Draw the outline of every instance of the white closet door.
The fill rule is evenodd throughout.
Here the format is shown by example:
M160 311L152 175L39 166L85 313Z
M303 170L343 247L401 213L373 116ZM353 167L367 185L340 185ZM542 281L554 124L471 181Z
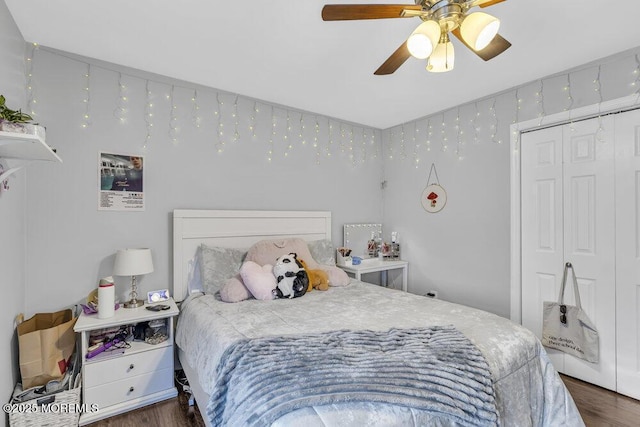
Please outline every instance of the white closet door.
M616 146L617 250L617 346L618 392L640 400L640 232L640 111L633 111L616 116Z
M562 160L563 156L562 127L554 127L523 134L521 138L521 206L522 296L521 308L523 325L532 331L540 338L542 334L542 313L543 301L557 301L564 259L563 238L563 177ZM557 370L563 370L564 358L559 354L549 354Z
M549 350L554 366L561 372L610 389L616 389L615 364L615 226L612 119L596 119L528 133L522 136L521 150L522 274L522 323L541 337L543 301L554 301L558 298L564 262L571 261L577 273L583 308L599 329L601 362L593 364L557 351ZM564 298L569 305L575 303L571 286Z
M598 329L600 344L600 361L597 365L569 355L564 355L564 373L616 391L616 318L615 235L616 231L615 216L616 209L615 198L614 120L611 115L600 119L592 119L563 126L564 235L564 259L572 263L577 275L582 307ZM570 304L575 304L572 288L568 288L565 300Z

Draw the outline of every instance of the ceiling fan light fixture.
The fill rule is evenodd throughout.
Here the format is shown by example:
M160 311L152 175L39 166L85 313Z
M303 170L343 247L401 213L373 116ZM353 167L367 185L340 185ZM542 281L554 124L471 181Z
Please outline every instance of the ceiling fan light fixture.
M483 12L474 12L465 17L460 26L460 33L465 42L473 48L474 50L479 51L487 47L494 38L498 32L500 24L499 19Z
M434 50L428 60L426 70L430 72L444 72L451 71L454 67L454 49L453 45L446 34Z
M506 0L413 0L413 4L333 4L325 5L322 10L322 20L327 21L341 21L398 18L417 18L422 21L392 54L375 70L374 75L380 76L392 74L411 57L427 60L426 70L432 72L445 72L454 69L454 48L449 38L451 33L460 42L484 61L490 60L501 54L512 45L498 33L500 22L497 18L482 12L471 13L471 9L477 6L483 8L504 2Z
M412 56L419 59L425 59L431 55L440 38L441 31L439 24L429 19L418 26L407 40L407 48Z

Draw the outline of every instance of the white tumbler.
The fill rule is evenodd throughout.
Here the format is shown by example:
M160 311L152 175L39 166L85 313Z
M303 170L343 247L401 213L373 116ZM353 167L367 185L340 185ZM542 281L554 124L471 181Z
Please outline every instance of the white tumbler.
M112 277L108 277L100 280L98 291L98 318L102 319L109 318L114 316L115 310L115 287Z

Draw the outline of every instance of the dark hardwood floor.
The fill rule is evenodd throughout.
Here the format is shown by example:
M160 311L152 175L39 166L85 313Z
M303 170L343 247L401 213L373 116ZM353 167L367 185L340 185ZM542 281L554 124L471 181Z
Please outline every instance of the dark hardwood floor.
M188 397L184 392L180 392L176 398L171 399L131 411L124 414L112 417L90 424L91 427L138 427L142 426L175 427L204 427L205 425L203 421L197 405L193 407L193 410L189 410L188 401ZM182 390L178 384L178 391Z
M573 398L580 412L587 427L634 427L640 425L640 401L620 395L611 391L563 375L561 376ZM139 427L143 425L181 427L203 427L204 423L197 407L188 415L188 398L185 393L180 393L178 397L91 424L92 427Z
M587 427L606 427L610 426L623 427L631 427L640 426L640 401L616 393L588 383L567 376L561 375L561 377L574 400Z

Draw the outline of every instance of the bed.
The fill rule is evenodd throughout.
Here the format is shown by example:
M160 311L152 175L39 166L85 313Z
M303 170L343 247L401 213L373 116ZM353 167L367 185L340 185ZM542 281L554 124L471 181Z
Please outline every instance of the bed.
M219 294L204 293L197 287L199 266L194 266L195 255L201 245L242 251L265 239L301 239L310 243L331 240L331 216L329 212L304 211L245 211L175 210L173 215L174 275L174 297L182 303L176 334L179 360L207 425L342 426L457 425L544 426L584 426L577 408L537 338L525 328L502 317L471 308L358 281L351 279L347 286L333 286L327 291L312 291L300 298L268 301L250 299L234 303L221 302Z

